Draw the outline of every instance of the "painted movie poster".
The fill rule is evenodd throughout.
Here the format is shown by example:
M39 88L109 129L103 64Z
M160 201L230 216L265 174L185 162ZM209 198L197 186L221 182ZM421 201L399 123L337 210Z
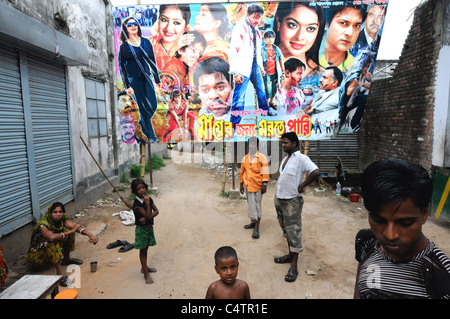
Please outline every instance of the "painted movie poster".
M318 140L329 139L341 133L354 133L359 130L370 86L388 4L388 0L376 0L348 1L309 1L287 2L135 5L114 6L113 10L119 108L122 138L125 143L172 143L182 141L244 141L253 135L265 140L279 139L284 132L293 131L303 140Z

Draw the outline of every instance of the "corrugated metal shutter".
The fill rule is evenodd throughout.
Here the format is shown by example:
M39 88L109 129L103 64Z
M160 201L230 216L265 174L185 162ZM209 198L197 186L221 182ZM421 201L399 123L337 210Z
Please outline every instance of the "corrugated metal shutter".
M33 219L31 200L29 168L27 153L27 147L24 109L22 101L22 91L18 53L13 50L8 51L0 49L0 99L0 234L6 234L27 223Z
M28 61L28 71L32 122L37 185L40 211L45 211L50 204L57 200L64 203L73 199L73 188L71 142L66 86L65 67L47 62L35 57L29 56Z
M309 141L309 156L319 167L322 173L326 175L335 175L336 169L336 165L338 165L340 157L345 172L355 173L360 171L359 166L358 133L354 133L350 134L339 134L331 140L322 140L318 143L317 141Z

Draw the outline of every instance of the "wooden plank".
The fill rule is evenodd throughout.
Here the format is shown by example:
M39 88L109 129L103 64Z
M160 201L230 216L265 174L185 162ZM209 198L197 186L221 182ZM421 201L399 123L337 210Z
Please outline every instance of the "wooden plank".
M0 299L39 299L47 297L51 293L58 288L58 283L61 277L62 276L56 275L25 275L20 279L13 284L0 294Z

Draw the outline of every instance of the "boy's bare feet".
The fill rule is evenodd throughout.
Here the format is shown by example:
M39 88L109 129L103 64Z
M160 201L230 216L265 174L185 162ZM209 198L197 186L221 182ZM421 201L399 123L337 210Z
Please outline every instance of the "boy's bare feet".
M155 268L147 267L149 273L153 273L157 272L157 269ZM141 273L144 273L144 271L141 267Z
M154 282L151 277L149 273L145 274L144 275L144 276L146 284L152 284Z

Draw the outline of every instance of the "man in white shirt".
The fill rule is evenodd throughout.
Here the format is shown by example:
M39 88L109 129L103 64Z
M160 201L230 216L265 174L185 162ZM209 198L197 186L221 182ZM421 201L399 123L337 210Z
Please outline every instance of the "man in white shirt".
M316 164L311 161L309 157L301 153L299 149L299 141L295 132L289 132L282 135L282 145L283 149L288 155L282 160L280 168L280 175L277 181L274 202L277 213L277 218L288 243L289 249L289 254L281 257L274 258L275 263L290 263L290 269L285 277L285 281L292 282L296 280L298 273L297 268L298 254L303 250L302 243L302 225L301 216L303 204L303 198L302 194L305 188L319 177L320 172ZM308 174L307 179L303 178L306 172Z

